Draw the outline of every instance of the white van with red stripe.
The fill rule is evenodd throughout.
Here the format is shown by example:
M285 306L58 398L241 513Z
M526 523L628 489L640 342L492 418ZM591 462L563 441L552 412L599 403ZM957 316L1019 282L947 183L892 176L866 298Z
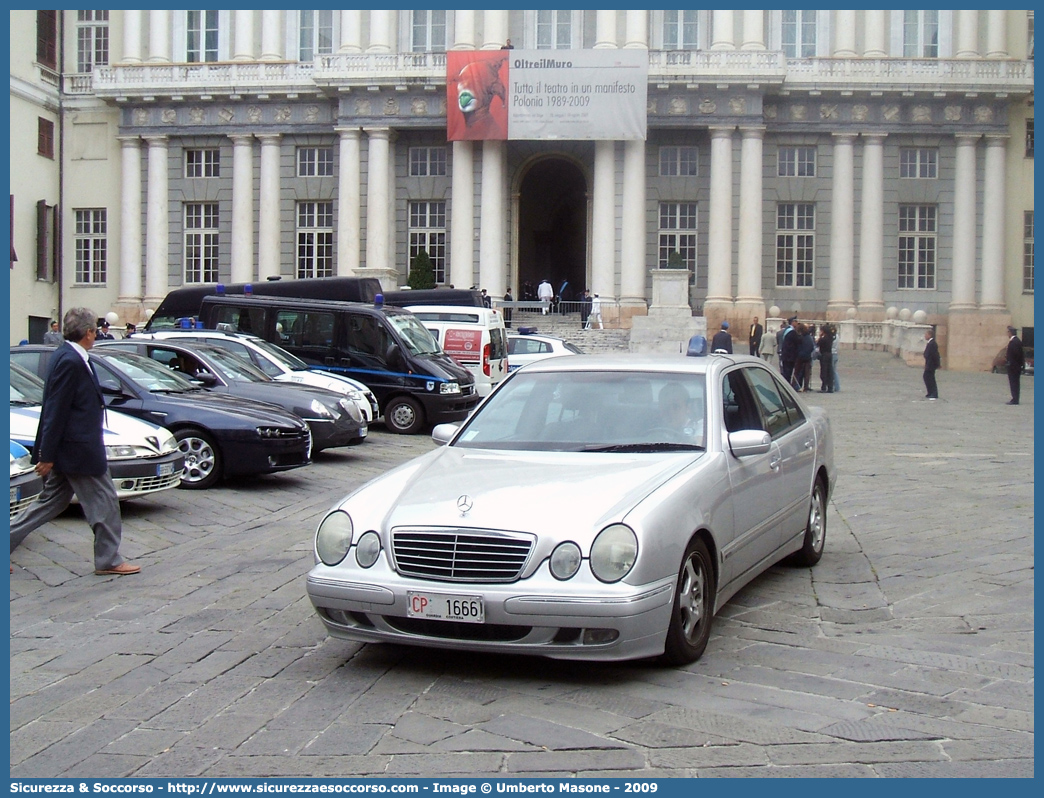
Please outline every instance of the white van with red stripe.
M430 332L445 352L459 364L469 369L474 374L476 391L481 396L488 395L492 390L508 373L507 333L502 313L497 310L482 307L417 305L406 307Z

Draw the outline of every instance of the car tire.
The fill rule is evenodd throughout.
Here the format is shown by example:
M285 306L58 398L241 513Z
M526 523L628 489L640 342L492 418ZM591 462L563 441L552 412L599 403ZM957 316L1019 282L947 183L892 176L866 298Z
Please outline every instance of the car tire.
M415 434L421 430L425 422L423 410L415 400L407 396L400 396L392 399L385 408L384 413L385 426L389 431L399 434Z
M699 538L693 538L686 549L681 562L665 643L665 649L661 659L662 663L674 666L690 664L702 656L709 640L712 621L715 590L715 579L711 555L705 543Z
M821 480L817 479L811 495L808 517L802 548L790 558L790 562L795 565L808 567L815 566L821 558L825 547L827 506L825 496L825 489Z
M193 428L176 430L173 435L178 442L179 448L185 456L185 470L179 487L191 490L200 490L210 488L221 479L223 465L221 453L209 435L201 430Z

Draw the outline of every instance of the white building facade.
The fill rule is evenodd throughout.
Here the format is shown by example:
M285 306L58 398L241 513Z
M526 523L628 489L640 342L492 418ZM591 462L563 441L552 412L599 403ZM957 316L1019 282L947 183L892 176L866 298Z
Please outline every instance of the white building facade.
M690 306L713 326L725 318L741 325L773 306L811 318L883 320L891 309L923 310L938 327L949 368L987 368L1012 322L1033 342L1033 110L1032 11L655 11L132 10L104 12L12 12L12 342L31 337L64 308L82 304L140 322L170 289L188 284L342 275L376 276L389 288L405 282L412 256L425 248L442 283L522 296L543 278L598 293L618 326L646 312L655 268L680 265L691 270ZM647 138L643 141L446 141L446 50L500 49L509 41L518 49L648 49ZM46 153L40 120L53 122L53 152ZM40 48L52 24L55 56Z

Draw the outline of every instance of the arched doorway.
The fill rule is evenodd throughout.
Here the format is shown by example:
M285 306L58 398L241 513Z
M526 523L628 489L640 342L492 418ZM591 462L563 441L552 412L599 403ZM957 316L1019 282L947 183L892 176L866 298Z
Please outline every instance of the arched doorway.
M527 283L534 288L544 279L549 279L558 296L563 282L569 283L562 299L568 300L577 298L586 286L587 204L587 187L584 175L576 164L566 158L548 158L533 164L522 181L519 194L518 255L519 297L524 293Z

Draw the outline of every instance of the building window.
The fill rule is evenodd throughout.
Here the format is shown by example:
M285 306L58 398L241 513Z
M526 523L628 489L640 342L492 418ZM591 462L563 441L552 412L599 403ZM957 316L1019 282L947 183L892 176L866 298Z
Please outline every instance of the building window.
M426 10L413 10L412 15L412 39L411 48L413 52L444 52L446 48L446 11Z
M904 205L899 207L899 236L898 289L925 289L934 290L936 286L937 217L935 205Z
M663 50L693 50L698 49L698 10L676 10L674 11L664 11L663 34Z
M1028 158L1034 158L1034 117L1030 117L1026 119L1026 139L1025 156Z
M297 174L302 177L317 176L333 176L333 149L321 147L299 147L297 151Z
M321 202L299 202L297 206L297 278L333 277L333 203L328 201Z
M572 11L564 10L538 10L536 21L536 49L570 49L572 45Z
M1023 258L1023 293L1034 293L1034 211L1024 211L1024 235Z
M446 175L447 156L445 147L414 147L409 149L409 176L442 176Z
M661 146L659 150L660 160L660 176L694 176L698 174L698 148L691 146Z
M54 122L43 118L38 118L38 154L53 159L54 157Z
M218 61L218 11L187 11L186 28L187 37L186 54L186 61L193 63Z
M903 30L903 51L904 57L915 58L936 58L939 54L939 12L935 10L913 11L907 9L904 13Z
M777 171L779 176L798 177L814 177L816 172L816 147L780 147L777 155L778 167Z
M90 73L95 66L106 66L109 62L109 11L105 10L92 11L88 10L79 10L77 14L77 72L82 73Z
M938 164L938 151L933 148L902 148L900 152L900 178L937 178Z
M83 284L105 284L107 279L107 213L105 209L78 209L74 211L75 228L74 232L76 283Z
M38 63L53 70L57 68L57 11L37 11L37 52L36 59Z
M815 205L811 203L782 203L777 206L776 264L776 287L812 287L814 274L815 224Z
M435 281L440 284L446 282L446 203L442 201L417 201L409 203L409 263L422 250L426 251L432 263Z
M663 202L659 204L659 223L657 263L659 268L678 268L683 265L690 273L690 284L694 282L696 269L697 225L697 203Z
M781 35L782 47L785 56L789 58L807 58L816 56L816 10L783 10Z
M299 15L299 34L298 57L301 62L312 62L317 55L331 54L333 50L334 27L332 10L300 10Z
M185 151L185 178L215 178L220 177L220 154L218 148L209 148L207 149L189 149Z
M185 283L201 283L218 282L218 247L219 243L218 222L218 203L187 203L184 210L185 220L184 246L185 258Z

